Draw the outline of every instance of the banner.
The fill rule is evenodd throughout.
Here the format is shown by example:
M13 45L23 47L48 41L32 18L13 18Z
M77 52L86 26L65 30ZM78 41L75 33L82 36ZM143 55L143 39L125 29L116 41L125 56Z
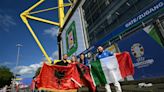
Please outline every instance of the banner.
M160 45L163 47L164 47L164 44L162 40L164 39L163 37L159 35L160 33L160 32L157 28L156 29L154 25L150 25L146 27L143 29L150 37L151 37Z
M107 50L113 53L117 53L118 52L117 48L115 44L112 45L105 50Z
M67 52L68 56L72 55L77 49L78 48L77 37L76 32L76 28L75 21L73 21L66 32L66 40Z
M69 58L70 57L73 55L78 55L83 52L86 48L86 40L84 30L85 32L82 21L83 20L81 16L81 12L80 8L77 8L73 14L70 18L70 19L63 29L61 36L62 38L62 54L68 54Z
M153 30L155 29L151 26L149 26L141 30L140 30L136 32L128 37L118 42L118 46L121 51L126 51L130 52L130 54L132 58L133 64L134 62L135 72L134 79L141 79L148 78L159 77L164 76L164 72L160 70L164 70L164 61L163 63L164 56L163 58L164 53L164 49L162 45L160 39L159 41L159 36L156 35L158 34L150 34L152 30L152 32L156 32L158 30Z

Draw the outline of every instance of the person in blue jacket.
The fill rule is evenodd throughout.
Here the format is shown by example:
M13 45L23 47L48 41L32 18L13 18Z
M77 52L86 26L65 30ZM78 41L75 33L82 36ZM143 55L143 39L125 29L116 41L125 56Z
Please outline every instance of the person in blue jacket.
M96 55L96 59L100 59L105 58L111 56L113 56L113 53L110 52L106 50L107 51L104 50L102 46L100 46L97 48L98 54ZM115 87L116 91L117 92L122 92L120 84L117 80L115 83L113 83ZM107 91L107 92L111 92L110 85L108 84L106 84L105 87ZM108 61L106 62L111 62L109 61ZM113 75L115 74L113 73L112 73ZM109 72L110 72L110 71L109 70Z
M96 59L99 59L104 58L109 56L113 56L113 53L110 52L106 50L104 50L102 46L99 46L97 49L98 53L96 57Z

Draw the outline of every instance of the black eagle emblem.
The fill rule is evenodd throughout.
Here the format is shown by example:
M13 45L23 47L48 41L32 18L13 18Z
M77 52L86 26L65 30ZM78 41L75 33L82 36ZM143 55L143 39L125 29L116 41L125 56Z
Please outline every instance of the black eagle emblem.
M57 82L59 85L61 84L62 80L65 76L65 71L61 71L55 70L54 72L54 76L58 79Z

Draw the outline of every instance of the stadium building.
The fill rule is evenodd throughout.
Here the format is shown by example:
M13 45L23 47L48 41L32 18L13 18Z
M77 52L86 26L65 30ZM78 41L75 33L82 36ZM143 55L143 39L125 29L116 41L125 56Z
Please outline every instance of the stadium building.
M106 50L110 50L112 52L119 52L128 51L130 54L134 64L135 68L135 72L134 79L152 78L156 77L160 77L164 76L164 72L160 70L164 70L164 67L159 67L164 65L163 59L164 51L164 1L162 0L78 0L76 5L72 13L68 16L62 29L61 37L58 41L60 45L61 50L60 55L67 54L71 57L73 55L79 55L80 53L84 53L92 59L94 59L97 52L96 51L97 46L102 45Z

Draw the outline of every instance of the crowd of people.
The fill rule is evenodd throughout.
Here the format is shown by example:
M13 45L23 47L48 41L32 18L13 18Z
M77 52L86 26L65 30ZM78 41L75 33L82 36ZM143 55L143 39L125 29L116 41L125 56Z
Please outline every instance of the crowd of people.
M74 55L73 54L70 60L68 59L68 55L66 54L64 54L61 61L59 62L57 62L54 64L59 65L66 66L70 63L73 63L78 62L83 64L89 67L89 63L87 58L86 58L84 53L81 53L80 56L79 61L78 58Z
M58 65L67 66L68 64L78 62L83 64L89 67L89 62L87 58L86 58L84 53L81 53L79 57L79 59L74 55L72 55L71 60L68 60L68 55L66 54L64 54L61 61L56 63L56 65ZM106 50L104 50L102 46L100 46L97 48L97 52L98 52L96 56L96 59L100 59L105 58L110 56L114 56L112 55L114 54ZM117 80L112 84L114 84L116 91L117 92L122 92L120 84ZM107 92L111 92L111 89L109 84L105 84L105 87ZM113 78L116 79L117 79L114 72L111 70L109 70L110 74L112 74Z

